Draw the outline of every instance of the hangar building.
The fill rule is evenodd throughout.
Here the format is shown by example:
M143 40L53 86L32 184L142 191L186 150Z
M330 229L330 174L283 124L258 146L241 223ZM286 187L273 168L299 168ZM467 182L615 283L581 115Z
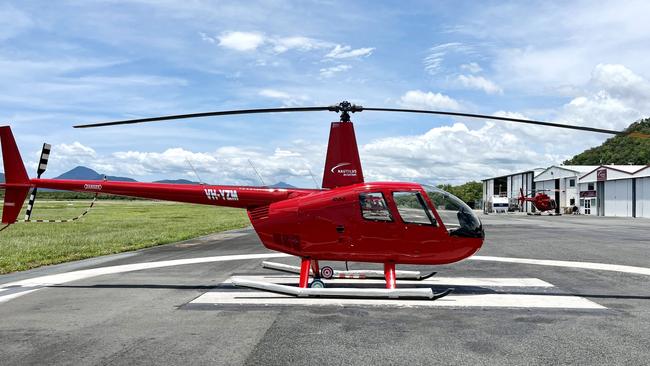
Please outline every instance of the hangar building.
M527 193L544 191L558 203L556 212L561 213L570 212L573 206L578 207L581 214L605 216L643 217L650 218L650 165L612 165L590 166L575 165L571 166L558 165L549 167L545 169L537 169L483 180L483 196L482 203L485 212L494 212L493 203L496 197L507 197L510 211L534 212L534 208L528 201L520 209L517 199L520 187Z

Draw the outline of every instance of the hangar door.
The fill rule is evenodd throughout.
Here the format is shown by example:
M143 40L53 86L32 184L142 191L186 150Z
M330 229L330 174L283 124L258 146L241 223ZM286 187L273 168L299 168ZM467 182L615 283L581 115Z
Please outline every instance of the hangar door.
M604 199L605 203L604 208L605 212L605 216L623 216L632 217L632 179L623 179L621 180L606 181L604 185Z
M636 184L636 216L641 217L650 218L650 178L638 178Z

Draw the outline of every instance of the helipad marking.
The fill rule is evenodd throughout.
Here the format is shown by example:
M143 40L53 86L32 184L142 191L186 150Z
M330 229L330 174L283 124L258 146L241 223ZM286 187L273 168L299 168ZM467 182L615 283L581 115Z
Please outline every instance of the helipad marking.
M594 262L563 261L555 260L546 260L519 258L497 257L491 256L474 256L467 259L471 260L488 261L511 263L529 264L547 266L566 267L619 272L646 275L650 275L650 268L600 263Z
M590 300L577 296L550 294L510 294L506 293L450 295L435 301L425 300L344 299L336 298L305 298L254 290L240 291L220 288L205 293L189 303L193 305L242 305L275 306L284 305L324 306L339 306L354 305L392 307L468 307L501 308L546 308L569 309L607 309ZM420 281L412 280L403 280L397 282L403 285L432 286L450 287L457 286L495 288L509 287L544 288L555 287L551 283L535 278L502 278L438 277ZM283 275L279 276L244 276L248 279L259 281L266 281L281 284L295 285L298 281L298 277L294 275ZM329 282L335 286L346 285L383 285L383 280L337 279ZM231 284L232 277L222 283Z
M356 299L316 298L301 298L272 293L256 291L212 291L204 294L189 303L195 305L282 305L293 306L297 305L312 306L344 306L353 305L391 307L483 307L506 308L541 308L602 310L607 308L587 299L574 296L530 295L500 294L456 295L449 295L441 299L433 301L421 300L378 300Z

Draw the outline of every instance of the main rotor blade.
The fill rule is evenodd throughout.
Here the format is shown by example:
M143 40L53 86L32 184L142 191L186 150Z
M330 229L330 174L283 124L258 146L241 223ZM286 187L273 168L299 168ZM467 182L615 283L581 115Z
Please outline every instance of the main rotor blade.
M75 125L74 128L84 128L131 124L160 121L203 117L216 116L265 113L286 112L298 112L321 111L330 111L332 107L288 107L286 108L274 108L254 109L238 110L220 111L173 115L125 120L106 122L87 124L79 125Z
M628 133L624 131L620 131L588 127L548 122L523 119L504 117L485 115L466 113L428 110L406 109L384 108L371 108L363 107L363 111L401 112L431 114L464 117L482 119L487 119L504 121L555 127L569 129L617 135L627 135ZM640 134L649 137L648 135ZM636 137L643 137L637 135Z

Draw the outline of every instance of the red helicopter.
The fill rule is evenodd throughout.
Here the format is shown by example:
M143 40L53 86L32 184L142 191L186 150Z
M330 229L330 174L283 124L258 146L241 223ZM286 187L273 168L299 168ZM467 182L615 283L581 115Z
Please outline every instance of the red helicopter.
M542 191L538 191L534 192L534 196L531 196L531 193L524 195L523 189L520 188L520 195L518 199L521 208L525 202L531 202L535 208L539 211L538 215L542 214L543 212L552 211L548 213L551 215L561 215L555 212L557 205L556 201L548 196L545 192L546 190Z
M187 114L81 125L75 128L108 126L188 118L258 113L328 111L340 113L340 121L331 123L328 146L321 189L281 189L262 187L207 185L188 185L130 182L65 180L39 178L46 167L39 165L38 178L29 179L9 126L0 127L6 182L0 186L6 190L2 219L7 226L15 222L28 193L33 189L29 207L30 212L37 188L112 194L162 200L233 207L246 209L254 229L265 247L302 258L300 268L277 264L268 266L300 273L298 287L240 279L232 280L235 285L299 296L319 296L385 298L413 298L436 299L451 292L434 293L431 288L396 288L396 277L412 275L412 271L395 271L396 264L438 265L460 261L476 253L484 242L484 231L481 221L467 205L455 196L431 186L405 182L365 182L350 113L365 111L406 112L489 119L620 135L627 132L502 117L441 111L383 108L366 108L346 102L331 106L254 109ZM383 263L383 271L340 271L339 276L353 275L367 277L381 275L385 280L385 289L327 288L321 278L331 278L337 274L331 267L319 268L319 261L349 261ZM42 155L46 161L48 153Z

